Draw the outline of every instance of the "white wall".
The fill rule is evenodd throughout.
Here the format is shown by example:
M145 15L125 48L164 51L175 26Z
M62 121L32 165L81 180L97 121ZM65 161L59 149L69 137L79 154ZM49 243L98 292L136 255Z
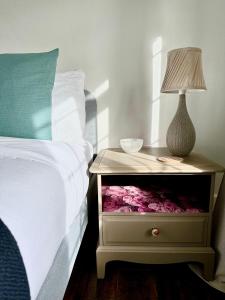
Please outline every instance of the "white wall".
M123 137L143 137L146 145L165 145L165 137L167 128L176 110L178 99L178 95L160 95L159 90L165 69L167 51L177 47L194 46L201 47L203 51L203 63L205 78L208 90L200 94L189 94L188 99L188 108L197 132L196 150L200 151L221 163L225 164L225 102L223 91L225 84L225 20L224 16L225 6L224 0L115 0L0 0L0 52L33 52L49 50L59 46L60 54L58 65L58 71L80 68L86 72L86 86L98 96L98 105L99 121L98 126L99 148L119 145L119 139Z

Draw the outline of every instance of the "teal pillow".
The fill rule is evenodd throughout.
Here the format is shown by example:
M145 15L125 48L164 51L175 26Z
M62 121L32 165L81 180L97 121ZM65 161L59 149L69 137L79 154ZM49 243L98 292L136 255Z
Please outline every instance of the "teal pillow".
M41 53L7 54L0 54L0 136L16 137L38 139L51 139L51 96L54 83L57 59L58 57L58 49L53 50L53 51Z

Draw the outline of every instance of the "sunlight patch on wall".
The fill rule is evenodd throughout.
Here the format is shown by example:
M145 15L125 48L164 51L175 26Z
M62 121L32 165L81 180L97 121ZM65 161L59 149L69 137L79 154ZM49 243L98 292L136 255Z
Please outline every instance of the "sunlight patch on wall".
M152 105L151 116L151 130L150 145L153 146L159 146L159 135L160 103L160 98L161 76L161 58L162 42L162 38L158 37L153 44L152 49L152 66L153 76L152 74L153 81L152 88L153 86L152 95L152 100L151 107Z
M106 80L99 86L94 90L93 94L96 99L103 95L109 88L109 81L108 79Z

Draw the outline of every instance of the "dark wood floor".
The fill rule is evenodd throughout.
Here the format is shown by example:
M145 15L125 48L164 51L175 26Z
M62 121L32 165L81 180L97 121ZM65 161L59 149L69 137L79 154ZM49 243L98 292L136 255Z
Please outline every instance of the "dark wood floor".
M95 248L96 237L89 229L85 235L81 248L74 267L70 281L65 294L64 300L220 300L225 299L225 294L222 293L210 287L193 273L186 264L160 265L148 265L120 262L111 262L107 264L105 280L97 280L96 273Z

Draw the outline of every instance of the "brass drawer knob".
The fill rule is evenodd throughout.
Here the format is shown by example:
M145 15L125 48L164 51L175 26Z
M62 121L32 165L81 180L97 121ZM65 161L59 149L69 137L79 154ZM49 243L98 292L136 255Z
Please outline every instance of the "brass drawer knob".
M158 228L152 228L152 232L151 230L152 236L157 237L159 235L160 231Z

